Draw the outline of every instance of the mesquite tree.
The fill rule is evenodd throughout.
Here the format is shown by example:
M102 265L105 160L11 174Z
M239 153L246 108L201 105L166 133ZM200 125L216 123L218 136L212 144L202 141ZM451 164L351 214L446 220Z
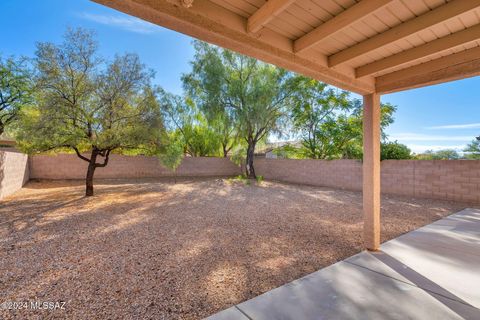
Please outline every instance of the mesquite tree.
M20 147L29 152L43 152L49 150L59 150L72 149L78 157L88 163L86 178L86 196L93 196L93 176L96 168L107 166L111 153L134 149L154 153L159 144L163 131L161 115L155 92L150 83L153 74L140 62L137 55L129 54L117 56L110 62L105 62L97 56L97 44L94 40L92 33L81 29L74 30L68 29L63 44L40 43L37 47L35 65L37 70L36 83L38 89L36 106L24 111L19 137Z
M465 155L467 159L478 160L480 160L480 136L478 137L477 137L473 140L467 146L463 151L466 153Z
M222 139L221 135L214 128L211 122L207 121L203 113L198 110L192 100L160 90L158 95L166 127L171 133L171 139L181 141L184 147L184 153L193 157L214 156L218 156Z
M301 153L308 158L323 159L333 158L339 154L344 146L354 139L356 135L361 134L361 126L359 132L353 128L353 119L349 118L348 114L352 108L347 92L337 90L324 83L302 76L298 76L296 80L298 84L292 100L293 104L291 111L291 118L293 129L299 133L302 144Z
M6 127L16 120L21 108L31 102L32 88L31 74L28 68L26 59L17 59L12 57L5 59L0 58L0 135L5 132Z
M301 76L296 76L296 89L292 99L291 118L293 130L298 133L303 145L299 150L301 156L315 159L362 158L362 129L363 109L362 102L357 99L350 99L348 92L337 90L324 83ZM387 103L381 103L381 124L382 140L386 142L385 128L394 121L393 115L397 107ZM398 145L389 145L388 147L395 147Z
M197 53L195 59L192 63L192 72L182 76L185 91L204 114L210 126L217 134L220 138L221 149L223 157L227 157L234 147L238 146L239 140L239 133L236 126L234 112L226 106L219 102L219 97L215 97L215 94L218 94L218 88L219 84L214 81L216 79L202 79L203 68L210 68L201 64L207 59L212 59L210 67L214 67L221 63L218 56L219 52L215 50L209 50L213 48L205 43L195 40L194 45ZM210 70L210 72L215 72L215 70Z
M245 56L201 42L197 41L194 43L196 52L192 65L192 72L183 77L184 84L202 109L208 114L221 115L223 119L230 122L239 138L244 139L247 145L246 158L246 173L249 178L255 178L254 161L254 155L256 144L270 133L280 131L286 117L286 109L293 91L293 75L285 70L261 62L255 59Z

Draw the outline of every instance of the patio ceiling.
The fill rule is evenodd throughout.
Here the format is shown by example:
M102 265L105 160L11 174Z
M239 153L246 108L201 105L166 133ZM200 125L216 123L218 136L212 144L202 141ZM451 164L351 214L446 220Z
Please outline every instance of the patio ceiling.
M480 0L268 0L162 0L94 0L94 1L171 29L306 75L339 87L362 94L391 92L474 76L480 74Z
M480 74L480 0L268 0L158 0L92 0L151 22L320 80L325 82L363 95L364 109L363 120L363 191L364 231L365 248L377 251L380 247L380 136L380 96L384 93L399 91L474 76Z

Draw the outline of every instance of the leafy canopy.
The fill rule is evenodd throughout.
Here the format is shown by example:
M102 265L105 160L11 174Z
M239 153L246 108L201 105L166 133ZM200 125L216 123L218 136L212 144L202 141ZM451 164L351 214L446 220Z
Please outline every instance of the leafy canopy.
M399 160L406 159L410 159L412 158L411 151L407 146L396 141L394 142L388 142L382 143L381 148L381 160L386 160L390 159Z
M293 129L300 137L303 146L298 150L298 155L292 157L301 157L317 159L362 158L362 132L363 110L362 102L357 99L350 99L348 92L336 90L324 83L301 76L296 76L297 83L295 92L292 99L293 105L291 116ZM382 140L386 140L385 128L394 121L393 115L397 107L390 104L381 104L381 113Z
M470 143L467 146L464 150L466 158L468 159L475 160L480 160L480 137L478 137Z
M425 153L417 155L415 159L424 160L457 160L461 158L461 157L458 152L452 149L445 149L443 150L434 151L432 150L427 150Z
M19 59L12 57L4 59L0 55L0 135L16 120L22 107L26 106L32 103L33 83L31 80L31 72L27 66L27 60L23 58Z
M70 29L66 32L63 44L41 43L37 45L36 57L34 61L37 72L35 80L38 88L35 105L24 112L22 129L19 135L20 148L28 152L40 152L50 150L74 149L79 155L82 151L95 150L104 155L114 150L119 152L132 149L140 149L147 153L154 153L162 134L162 120L154 89L150 83L153 73L145 68L136 54L127 54L115 57L113 61L107 62L97 55L97 45L92 33L81 29Z
M212 121L208 121L203 113L196 108L195 104L191 99L182 97L161 91L159 95L167 128L171 134L171 138L181 143L183 152L193 157L212 156L219 156L223 137L215 128L212 124Z
M253 157L256 144L270 133L275 132L280 133L283 124L285 124L288 103L293 91L293 75L285 70L263 63L255 59L231 52L202 42L197 41L194 43L196 52L192 67L192 72L182 77L188 92L195 97L200 108L208 115L221 115L227 126L236 128L228 132L233 132L247 144L246 157L246 169L248 177L255 177L253 165Z
M297 76L296 80L297 84L295 92L292 97L293 107L291 111L291 117L294 130L298 132L302 141L302 147L300 151L305 158L324 159L329 159L339 156L344 146L357 136L356 127L353 122L357 119L348 116L352 106L348 98L348 93L343 91L338 94L336 90L321 82L301 76Z

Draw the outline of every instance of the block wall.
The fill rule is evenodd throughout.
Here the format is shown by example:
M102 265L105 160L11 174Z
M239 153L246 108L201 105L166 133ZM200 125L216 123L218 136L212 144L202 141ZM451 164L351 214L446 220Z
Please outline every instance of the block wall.
M22 188L22 187L29 179L28 156L24 154L14 150L6 149L2 149L0 152L0 199L12 194Z

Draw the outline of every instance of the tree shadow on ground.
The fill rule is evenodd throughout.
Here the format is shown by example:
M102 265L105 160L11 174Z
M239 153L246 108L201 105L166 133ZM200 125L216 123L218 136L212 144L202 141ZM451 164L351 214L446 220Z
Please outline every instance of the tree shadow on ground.
M23 300L33 296L53 300L67 301L68 309L57 316L105 318L114 314L140 318L196 319L201 318L279 286L354 254L362 249L362 232L361 193L265 182L259 185L228 184L225 179L211 179L185 179L176 183L168 180L108 181L98 180L96 186L96 197L83 198L83 184L76 182L49 182L47 188L41 188L41 183L30 184L21 193L5 202L0 210L0 231L0 272L6 276L0 282L0 300ZM405 211L405 200L391 202L384 209L389 238L419 226L415 218L419 213L429 218L458 211L458 204L436 202L435 209L430 209L432 202L410 201L419 205ZM34 209L34 218L24 214ZM39 314L29 313L26 317L34 317Z

